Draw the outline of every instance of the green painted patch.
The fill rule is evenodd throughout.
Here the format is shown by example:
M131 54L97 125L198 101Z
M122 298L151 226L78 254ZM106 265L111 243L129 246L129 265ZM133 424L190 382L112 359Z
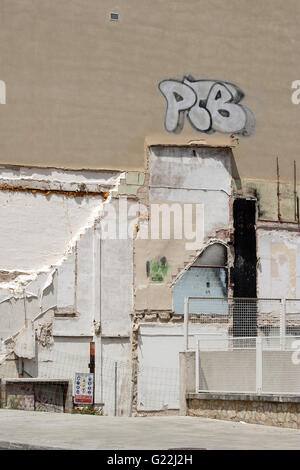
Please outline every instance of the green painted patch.
M147 275L152 282L163 282L165 277L167 274L170 266L167 262L167 261L166 257L163 257L159 259L153 259L149 261L147 261L146 266Z

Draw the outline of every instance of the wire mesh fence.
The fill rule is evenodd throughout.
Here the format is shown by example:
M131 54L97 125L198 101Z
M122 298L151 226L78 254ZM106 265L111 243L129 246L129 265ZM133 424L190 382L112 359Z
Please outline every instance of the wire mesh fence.
M285 320L286 334L289 335L300 336L300 300L287 299L285 302Z
M102 357L96 362L94 378L89 383L89 355L85 350L82 354L60 350L55 348L39 351L38 358L34 361L25 360L22 367L22 374L24 378L6 380L9 376L1 374L5 383L5 398L1 406L10 408L34 411L41 411L62 412L69 408L75 412L113 416L149 415L174 410L178 413L179 401L179 372L177 368L144 367L135 365L130 362L110 357ZM93 390L95 407L88 407L89 401L73 406L77 386L76 381L78 377L85 374L88 376L83 378L86 395ZM71 398L71 405L67 403L69 394Z
M196 362L195 371L196 391L223 392L300 394L300 336L270 337L238 337L238 345L234 337L221 338L213 335L209 338L198 335L196 339Z
M132 391L132 366L130 362L114 358L106 357L102 357L96 364L94 378L94 403L101 409L103 414L114 416L129 416L130 410ZM77 354L54 350L46 350L39 356L37 376L41 378L62 378L72 380L73 387L72 391L73 397L75 394L75 384L74 379L77 373L89 373L89 355L85 354Z
M300 351L300 300L292 299L243 299L221 298L188 298L186 303L184 333L186 349L196 349L196 389L204 391L225 391L271 393L300 393ZM135 364L120 358L102 356L97 358L93 380L83 379L87 394L94 390L94 400L99 413L112 416L130 416L134 414L150 414L178 412L179 404L179 368L154 367ZM22 364L17 364L18 373L25 378L22 383L12 382L6 384L5 402L4 406L23 409L60 412L65 410L69 399L75 396L76 374L88 374L90 361L88 345L74 350L65 350L64 343L57 343L53 348L39 348L37 356L34 360L22 360ZM1 367L0 377L11 377L10 373L18 360L12 358Z
M279 336L300 335L300 299L279 299L257 298L219 298L187 297L185 300L185 325L186 349L189 349L189 343L193 347L193 338L195 334L232 336L236 338L243 337L269 336L274 337ZM237 339L235 345L239 344Z

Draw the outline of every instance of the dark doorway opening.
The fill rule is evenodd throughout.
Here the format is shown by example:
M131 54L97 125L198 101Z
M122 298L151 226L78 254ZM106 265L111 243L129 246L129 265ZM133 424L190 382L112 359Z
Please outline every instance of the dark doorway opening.
M235 258L232 278L234 283L233 295L235 299L233 306L233 336L256 336L257 316L257 304L256 300L245 300L248 299L256 299L256 267L257 263L256 248L256 232L255 228L256 216L256 201L240 198L236 198L233 206L234 228L234 244Z

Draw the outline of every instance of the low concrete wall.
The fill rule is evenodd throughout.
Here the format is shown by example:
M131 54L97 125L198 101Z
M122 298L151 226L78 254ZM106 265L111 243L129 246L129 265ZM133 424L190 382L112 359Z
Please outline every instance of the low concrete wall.
M240 421L251 423L300 429L300 395L269 395L247 394L225 393L186 393L186 413L190 416L195 416L225 420Z
M11 378L9 379L1 379L0 384L1 388L0 403L0 407L5 408L33 411L64 412L72 412L72 381L60 379L35 379L37 378L25 379L19 378L17 379Z

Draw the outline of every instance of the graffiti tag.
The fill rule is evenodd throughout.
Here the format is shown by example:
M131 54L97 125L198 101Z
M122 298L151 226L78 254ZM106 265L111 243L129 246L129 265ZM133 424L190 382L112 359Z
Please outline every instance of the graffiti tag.
M199 132L210 133L218 132L239 134L246 136L253 134L255 127L255 118L253 112L246 106L240 103L245 96L242 90L237 86L228 82L216 80L207 80L205 79L195 80L190 76L188 77L183 77L182 81L171 79L162 80L158 85L159 89L165 98L167 103L165 118L165 128L168 132L175 133L179 133L183 129L185 116L186 116L193 128Z

